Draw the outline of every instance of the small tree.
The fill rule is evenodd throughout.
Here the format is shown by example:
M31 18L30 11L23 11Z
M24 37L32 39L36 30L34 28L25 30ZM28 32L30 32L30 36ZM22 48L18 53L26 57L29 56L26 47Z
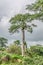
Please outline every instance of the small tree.
M6 44L8 40L6 38L2 37L0 37L0 47L6 47Z
M20 41L19 40L15 40L17 41L14 41L15 46L16 45L20 45Z
M9 30L10 33L13 33L21 30L22 33L22 56L24 56L25 53L25 46L24 46L24 43L25 43L25 30L29 31L31 34L33 30L32 28L37 26L35 25L29 21L31 17L31 15L27 13L27 14L18 14L11 18L10 20L10 23L11 23L10 29ZM29 24L30 23L30 24ZM30 25L31 24L31 25Z

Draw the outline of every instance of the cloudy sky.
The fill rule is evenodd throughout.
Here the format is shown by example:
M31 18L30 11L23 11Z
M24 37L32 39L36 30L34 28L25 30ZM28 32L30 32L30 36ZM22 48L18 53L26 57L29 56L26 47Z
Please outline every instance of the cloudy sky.
M30 4L36 1L34 0L29 1L31 0L0 0L0 37L3 37L7 38L9 43L10 43L14 40L18 40L17 39L21 40L21 33L16 33L13 35L10 34L8 29L9 27L9 19L14 15L20 13L24 13L25 11L26 13L25 8L27 4ZM29 42L29 45L34 44L38 44L36 43L41 44L43 44L43 23L40 21L35 20L36 21L34 21L36 25L37 23L37 28L34 28L33 33L31 34L26 31L26 41Z

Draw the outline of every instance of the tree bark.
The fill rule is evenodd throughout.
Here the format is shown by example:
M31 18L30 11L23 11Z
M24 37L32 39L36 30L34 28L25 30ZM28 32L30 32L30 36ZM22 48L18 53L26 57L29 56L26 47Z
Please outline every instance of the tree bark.
M22 31L22 56L24 56L25 52L25 46L24 48L25 38L25 32L23 28Z

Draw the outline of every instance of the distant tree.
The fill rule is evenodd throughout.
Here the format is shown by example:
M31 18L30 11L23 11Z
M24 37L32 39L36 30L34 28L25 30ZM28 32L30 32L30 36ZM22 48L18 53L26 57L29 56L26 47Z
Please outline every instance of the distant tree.
M8 40L6 38L2 37L0 37L0 47L6 47L6 44Z
M20 45L20 41L19 40L15 40L17 41L14 41L15 46L16 45Z
M25 38L25 30L29 31L31 34L33 30L32 28L37 26L35 25L34 24L30 22L31 15L27 13L25 14L18 14L11 18L10 21L11 25L9 31L10 33L19 32L21 29L22 35L22 56L24 56L25 52L25 46L24 48Z

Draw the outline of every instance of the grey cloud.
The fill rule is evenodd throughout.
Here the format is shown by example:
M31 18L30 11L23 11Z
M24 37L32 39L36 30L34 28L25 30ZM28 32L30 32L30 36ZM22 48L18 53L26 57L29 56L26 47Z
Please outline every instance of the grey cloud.
M25 5L29 3L36 1L34 0L35 1L31 0L32 1L28 0L30 1L26 0L17 0L19 1L15 0L0 0L0 18L2 18L4 16L11 16L15 14L20 13L20 12L22 9L22 7L23 9Z
M10 15L18 13L21 8L23 4L23 1L21 0L16 1L18 0L0 0L0 18L2 18L4 16L12 16ZM21 4L22 4L22 5L21 6Z
M27 40L34 41L43 41L43 22L37 21L38 20L34 21L37 25L37 27L35 28L33 28L33 33L32 34L28 33L27 32L27 36L26 40L29 41Z

